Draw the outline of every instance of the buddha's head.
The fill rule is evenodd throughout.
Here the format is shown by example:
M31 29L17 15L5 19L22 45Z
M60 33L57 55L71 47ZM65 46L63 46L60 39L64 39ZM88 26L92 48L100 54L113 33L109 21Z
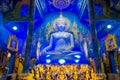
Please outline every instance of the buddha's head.
M68 29L69 23L68 19L62 16L62 14L60 14L59 18L57 18L54 22L54 29L58 31L66 31Z
M65 31L67 23L66 22L62 17L62 14L56 23L56 26L58 31Z

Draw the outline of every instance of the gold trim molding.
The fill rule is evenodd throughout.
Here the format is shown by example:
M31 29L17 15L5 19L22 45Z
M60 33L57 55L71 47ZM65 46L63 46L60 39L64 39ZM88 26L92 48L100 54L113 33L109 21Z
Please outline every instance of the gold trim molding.
M117 44L115 35L109 34L108 35L105 40L106 49L107 51L111 51L116 48L117 48Z
M8 42L7 48L10 50L14 51L18 51L18 40L16 36L14 35L10 36L9 35Z

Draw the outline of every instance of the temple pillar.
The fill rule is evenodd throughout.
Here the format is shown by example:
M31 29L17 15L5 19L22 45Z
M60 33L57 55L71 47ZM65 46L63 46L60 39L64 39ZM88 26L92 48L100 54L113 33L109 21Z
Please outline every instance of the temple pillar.
M30 0L30 4L29 13L29 21L28 34L26 42L26 47L24 57L24 67L23 72L26 73L28 71L30 62L30 56L29 58L31 49L32 36L33 28L34 23L33 22L34 8L34 1L36 0Z
M117 73L117 70L114 57L115 51L110 51L108 52L109 54L110 64L112 72L113 73Z
M89 6L88 5L89 9L89 13L90 23L90 27L92 36L92 40L94 52L96 57L95 56L96 66L96 70L97 68L96 72L99 73L101 72L100 57L100 54L98 42L96 29L95 24L95 15L94 6L94 2L93 1L95 0L88 0Z
M8 74L14 73L13 72L14 64L15 56L16 52L9 50L9 51L11 55L9 65L9 69Z
M3 22L2 18L3 20L2 9L2 0L0 0L0 37L2 34L2 29L3 23L1 22ZM3 44L0 44L0 48L2 45Z

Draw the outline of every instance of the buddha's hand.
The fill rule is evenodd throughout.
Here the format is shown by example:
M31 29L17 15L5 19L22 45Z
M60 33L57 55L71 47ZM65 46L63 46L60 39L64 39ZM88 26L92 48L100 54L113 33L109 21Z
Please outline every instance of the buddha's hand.
M45 48L42 52L42 54L46 53L46 49Z
M69 46L65 48L65 50L69 50L68 51L73 49L73 48Z

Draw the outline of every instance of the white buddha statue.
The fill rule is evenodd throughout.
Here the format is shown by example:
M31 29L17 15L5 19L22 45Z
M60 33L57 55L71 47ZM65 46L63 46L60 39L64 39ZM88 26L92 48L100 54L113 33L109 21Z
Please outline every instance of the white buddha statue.
M61 15L60 16L60 17L55 20L54 23L54 28L56 31L55 32L51 34L50 39L49 45L43 49L45 50L41 51L44 53L50 53L48 52L53 51L56 52L52 54L55 54L60 53L64 51L72 51L72 50L74 47L74 38L72 33L68 32L67 31L68 27L69 27L67 19L65 18Z

